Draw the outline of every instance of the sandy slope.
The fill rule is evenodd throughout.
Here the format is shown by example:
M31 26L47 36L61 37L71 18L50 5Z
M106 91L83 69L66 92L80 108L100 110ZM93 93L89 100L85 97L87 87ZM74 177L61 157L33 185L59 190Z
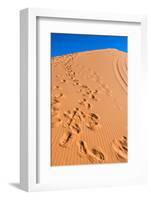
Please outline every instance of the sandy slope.
M74 165L96 163L110 163L127 162L127 155L128 151L127 146L127 54L115 49L107 49L103 50L90 51L72 54L53 58L51 63L52 71L52 107L51 114L52 112L51 149L51 166L68 165Z

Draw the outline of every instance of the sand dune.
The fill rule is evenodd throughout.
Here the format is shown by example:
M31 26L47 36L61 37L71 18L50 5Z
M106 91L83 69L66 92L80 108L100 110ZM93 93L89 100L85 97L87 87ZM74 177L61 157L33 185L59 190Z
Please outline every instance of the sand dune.
M51 108L52 118L51 122L52 126L51 135L51 166L71 165L105 163L112 163L127 162L128 158L127 131L127 54L115 49L106 49L104 50L99 50L76 53L52 58L51 66L52 68L52 104Z

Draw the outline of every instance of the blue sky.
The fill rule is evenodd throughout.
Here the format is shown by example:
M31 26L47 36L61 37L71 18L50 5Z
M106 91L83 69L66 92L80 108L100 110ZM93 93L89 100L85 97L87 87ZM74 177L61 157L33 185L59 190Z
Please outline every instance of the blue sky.
M55 33L51 33L51 41L50 39L51 45L51 55L52 57L56 56L60 56L66 54L72 53L79 52L94 50L100 49L113 48L117 49L121 51L128 52L128 37L126 36L113 36L97 35L77 34L56 33Z

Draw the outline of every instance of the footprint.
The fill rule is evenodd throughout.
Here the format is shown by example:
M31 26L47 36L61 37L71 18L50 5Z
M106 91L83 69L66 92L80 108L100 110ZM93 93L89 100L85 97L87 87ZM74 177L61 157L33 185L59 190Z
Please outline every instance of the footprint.
M71 111L66 111L68 112L64 112L63 114L65 118L71 119Z
M99 117L94 113L90 113L87 118L87 120L86 127L90 129L90 130L94 130L95 128L99 123Z
M72 133L68 131L69 132L64 133L60 140L59 145L62 147L67 147L68 144L72 138Z
M67 81L64 79L59 82L64 83Z
M80 114L84 120L86 118L86 114L82 111L80 111Z
M97 88L96 90L94 90L93 94L97 94L98 92Z
M74 81L76 83L80 81L77 79L73 79L73 83Z
M75 72L73 70L69 69L68 68L68 72L69 76L71 76L75 77Z
M79 100L81 101L77 102L81 105L84 105L84 101Z
M61 105L60 104L60 102L57 98L53 98L53 100L52 104L56 105L57 104Z
M89 109L91 108L91 104L89 102L87 105L88 110Z
M79 83L78 82L74 82L73 85L76 86L74 85L79 85Z
M61 102L60 101L63 96L64 98L64 94L61 92L54 94L52 98L52 105L55 104L53 105L59 104L59 106Z
M79 152L78 152L80 156L80 157L85 156L87 156L88 152L88 150L87 143L84 141L80 140L80 142L79 140L77 144L78 148Z
M64 96L63 93L59 93L54 96L54 98L58 100L59 99Z
M79 134L81 131L81 130L80 126L76 123L75 123L71 126L76 132L77 133Z
M127 138L128 137L124 136L119 139L114 139L112 143L112 147L115 153L118 160L123 161L128 161L128 151Z
M90 160L95 163L99 162L97 163L103 163L105 161L105 157L104 153L100 150L98 150L94 148L91 150L92 155L91 153L90 158Z
M57 85L55 87L54 85L54 90L57 89L61 88Z
M91 104L87 102L88 101L84 98L83 100L78 102L81 106L85 106L88 110L89 109L91 108Z
M86 88L87 90L88 86L86 85L82 85L82 88Z
M60 118L56 117L52 120L52 128L58 127L62 122L62 120Z
M90 115L92 120L93 119L98 120L100 118L94 113L91 113Z
M94 94L92 94L91 97L91 99L97 101L97 100Z
M59 108L55 106L52 107L52 112L60 111L59 110Z
M80 142L79 140L77 144L78 148L78 152L80 157L86 157L90 162L95 164L96 163L103 163L105 160L105 156L103 152L101 150L94 148L91 150L89 150L86 142L82 140L80 140Z
M94 130L95 128L95 124L93 122L89 121L90 122L86 123L86 127L91 130ZM97 125L97 124L96 123L96 125Z

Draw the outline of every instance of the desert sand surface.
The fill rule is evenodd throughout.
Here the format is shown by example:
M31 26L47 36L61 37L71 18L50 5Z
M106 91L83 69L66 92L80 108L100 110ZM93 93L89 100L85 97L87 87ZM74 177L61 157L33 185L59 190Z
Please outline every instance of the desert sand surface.
M114 49L105 49L103 50L96 50L76 53L53 57L51 61L51 70L52 82L51 101L51 158L50 165L54 166L75 165L88 164L119 163L128 162L128 147L127 140L128 140L127 119L127 53Z

